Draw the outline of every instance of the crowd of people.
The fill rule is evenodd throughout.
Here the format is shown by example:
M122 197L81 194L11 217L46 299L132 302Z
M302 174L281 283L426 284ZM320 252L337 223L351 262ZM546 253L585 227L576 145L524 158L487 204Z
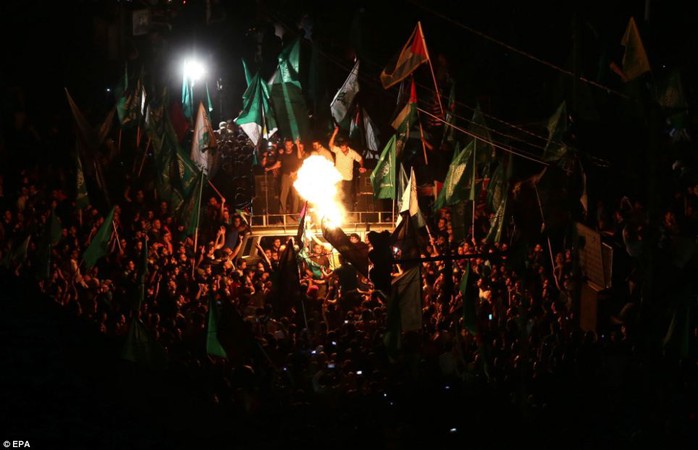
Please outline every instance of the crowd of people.
M109 212L92 205L79 210L64 177L47 177L46 169L37 165L16 171L4 166L1 181L0 261L11 276L35 280L43 293L70 313L92 323L98 332L125 343L134 320L139 321L166 353L171 368L197 368L209 382L207 386L210 402L248 416L281 409L299 412L298 421L307 419L317 404L368 424L383 410L360 410L367 405L407 402L415 385L433 392L451 390L455 399L479 390L500 394L522 421L551 420L556 407L582 392L596 401L614 403L621 394L604 398L648 365L637 310L641 309L639 263L632 263L627 273L628 289L616 290L624 307L604 329L582 330L579 319L579 288L583 282L574 245L559 251L552 262L544 241L519 243L522 257L515 260L511 242L453 238L452 213L448 206L429 215L430 239L421 253L422 329L403 334L398 358L389 357L384 341L390 299L341 257L331 264L332 248L318 239L308 239L299 250L302 301L280 314L272 300L286 245L300 244L280 237L260 241L258 259L242 258L240 248L245 236L254 232L245 217L230 208L225 199L212 194L202 212L200 232L195 239L163 202L136 186L114 201L113 231L107 254L87 270L82 256ZM655 421L629 431L641 436L654 432L677 438L686 435L689 416L669 416L668 403L680 403L688 415L696 414L695 350L666 362L678 366L676 378L660 380L661 399L654 399ZM594 228L614 238L617 252L639 261L635 250L650 222L642 203L625 198L611 211L599 210ZM661 245L668 250L681 238L695 238L697 191L694 183L682 187L663 215ZM211 306L232 309L242 319L236 342L228 347L227 359L207 352ZM477 294L476 332L463 325L464 294L457 289L470 261ZM46 239L52 214L60 220L60 236L50 249L50 266L42 273L42 239ZM354 233L350 241L362 252L370 252L370 243ZM691 321L690 348L695 349L696 325ZM143 246L147 248L147 273L142 271ZM283 160L267 168L280 167L284 176ZM450 263L438 257L455 255ZM687 397L675 398L677 388ZM286 140L287 154L294 143ZM664 351L664 358L677 356Z

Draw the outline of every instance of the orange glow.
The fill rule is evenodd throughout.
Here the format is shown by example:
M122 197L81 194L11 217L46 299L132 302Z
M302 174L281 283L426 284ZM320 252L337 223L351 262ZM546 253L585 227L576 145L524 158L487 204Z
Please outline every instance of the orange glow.
M345 214L344 208L338 198L338 189L337 185L342 178L332 163L321 156L314 155L307 158L299 170L294 186L301 197L309 202L310 212L314 214L313 222L318 223L322 222L329 227L336 227L341 225Z

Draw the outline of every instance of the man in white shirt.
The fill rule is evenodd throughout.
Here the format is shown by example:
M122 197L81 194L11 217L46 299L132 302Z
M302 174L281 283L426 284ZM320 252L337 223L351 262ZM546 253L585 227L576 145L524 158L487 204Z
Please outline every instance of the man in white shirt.
M336 139L337 146L334 141L340 128L336 127L330 139L329 144L330 149L335 155L335 166L342 177L342 187L343 199L346 209L349 211L353 210L354 201L353 176L354 162L358 162L360 166L359 172L363 174L367 171L363 166L363 159L359 153L349 147L345 140L341 138Z

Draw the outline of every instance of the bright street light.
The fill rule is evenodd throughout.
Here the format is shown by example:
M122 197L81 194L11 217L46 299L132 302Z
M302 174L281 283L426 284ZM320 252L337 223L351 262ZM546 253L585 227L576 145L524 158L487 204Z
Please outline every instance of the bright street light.
M192 86L193 85L204 77L206 73L206 68L199 60L193 59L186 59L183 64L183 70L184 78L190 82Z

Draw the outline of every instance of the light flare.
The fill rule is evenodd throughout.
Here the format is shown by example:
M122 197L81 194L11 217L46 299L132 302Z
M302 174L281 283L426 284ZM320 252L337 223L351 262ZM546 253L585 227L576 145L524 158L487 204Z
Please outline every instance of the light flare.
M340 174L331 162L319 155L313 155L305 159L297 174L297 178L293 185L300 196L311 205L310 211L315 214L314 222L321 223L325 226L333 228L341 225L345 214L344 208L338 197L338 184L342 178Z

